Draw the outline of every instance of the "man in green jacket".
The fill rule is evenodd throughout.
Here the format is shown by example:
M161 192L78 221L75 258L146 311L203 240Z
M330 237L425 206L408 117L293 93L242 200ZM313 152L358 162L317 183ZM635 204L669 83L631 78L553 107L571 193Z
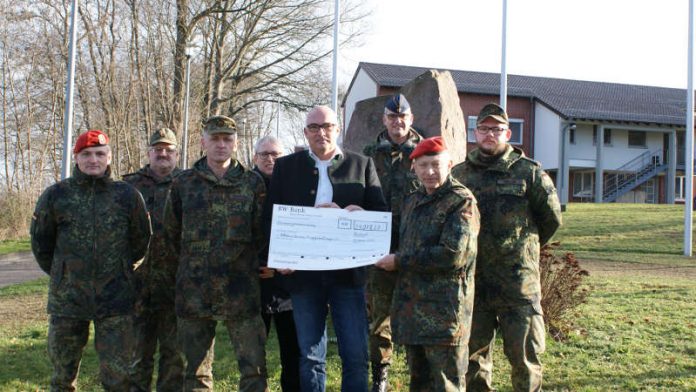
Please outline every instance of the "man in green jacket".
M375 142L365 147L363 153L373 159L385 199L392 214L391 252L397 251L399 244L399 229L402 206L404 198L418 187L419 183L411 168L412 162L409 156L422 138L412 126L413 116L409 102L403 94L397 94L390 97L385 104L382 120L385 128L377 137ZM392 335L389 314L396 277L396 273L372 267L368 274L368 285L367 289L369 326L369 351L372 370L372 392L386 392L388 385L387 376L393 352Z
M206 153L192 168L182 172L174 179L165 208L164 221L165 238L178 256L178 269L176 277L176 308L180 346L187 361L185 373L184 391L213 390L212 365L213 361L215 330L218 321L223 322L229 334L237 359L240 374L239 391L267 391L265 352L265 327L261 317L258 251L263 244L264 238L261 227L261 213L266 191L263 179L256 173L243 167L233 156L237 148L237 129L234 120L224 116L213 116L204 122L202 146Z
M467 384L468 391L492 391L492 348L496 329L500 329L503 339L504 351L512 366L512 384L515 391L541 391L542 369L538 356L545 350L545 334L541 298L539 263L540 247L547 243L561 224L560 205L553 182L537 162L527 158L521 150L508 144L511 134L507 113L497 104L487 104L479 113L475 134L478 148L469 153L465 162L459 164L452 171L453 176L472 190L478 201L483 224L479 239L476 278L476 298L471 337L469 345L470 357Z
M100 381L106 391L126 391L129 387L129 365L132 353L132 316L136 294L133 274L136 266L146 254L151 233L149 217L142 197L135 188L124 182L111 180L111 152L107 135L98 130L91 130L79 135L73 150L76 166L72 176L47 188L38 200L32 220L31 233L32 251L41 268L50 275L48 303L49 322L48 351L53 367L50 390L55 391L71 391L75 389L82 352L88 340L90 320L95 324L95 347L99 357Z
M135 350L132 366L132 383L131 392L140 391L150 391L154 366L154 358L159 343L157 391L181 390L183 383L183 358L178 348L177 342L176 315L174 310L175 280L177 260L171 249L164 244L162 218L166 197L173 179L180 171L177 167L178 155L176 135L170 129L162 128L151 134L148 152L149 163L136 172L124 176L124 180L134 186L142 194L151 217L153 229L153 234L144 267L137 270L135 275L138 289L138 300L134 322Z
M414 171L423 185L405 200L400 230L400 246L398 251L379 260L375 266L398 273L391 309L391 317L394 339L397 343L405 345L411 378L409 391L464 391L467 360L467 349L473 304L475 268L479 227L479 213L472 193L449 175L452 163L442 137L435 137L422 140L409 157L414 160Z

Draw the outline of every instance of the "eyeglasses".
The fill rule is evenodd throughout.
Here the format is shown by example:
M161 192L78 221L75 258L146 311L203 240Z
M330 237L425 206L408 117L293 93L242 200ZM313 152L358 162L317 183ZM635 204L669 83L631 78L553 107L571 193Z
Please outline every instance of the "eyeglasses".
M280 157L282 154L282 152L273 151L269 151L267 152L257 152L256 155L260 156L260 157L265 159L271 157L275 159L276 158Z
M329 132L333 131L336 126L336 124L329 123L319 124L313 124L315 123L306 125L306 130L311 133L316 133L320 131L322 129L328 132Z
M151 146L150 151L153 151L159 154L160 153L172 154L178 151L177 150L175 147L152 147Z
M507 128L501 127L494 127L480 126L476 128L476 132L480 135L486 135L490 132L491 133L495 136L499 136L504 132L508 129Z

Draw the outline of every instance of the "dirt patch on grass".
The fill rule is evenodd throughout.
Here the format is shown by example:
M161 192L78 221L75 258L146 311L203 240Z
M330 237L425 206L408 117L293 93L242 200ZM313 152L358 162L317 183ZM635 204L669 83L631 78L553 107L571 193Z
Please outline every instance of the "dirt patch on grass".
M39 322L47 322L46 303L47 301L46 294L39 294L23 295L0 298L0 329L4 330L7 329L14 330L28 323Z
M661 264L632 263L601 260L579 259L580 266L588 271L593 275L618 276L636 275L643 276L673 278L696 279L696 265L689 265L673 266Z

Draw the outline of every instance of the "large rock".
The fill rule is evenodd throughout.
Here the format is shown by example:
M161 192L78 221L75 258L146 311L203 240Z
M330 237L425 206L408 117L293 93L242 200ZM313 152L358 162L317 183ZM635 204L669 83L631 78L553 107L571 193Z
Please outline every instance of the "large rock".
M450 73L431 70L419 76L402 87L400 92L404 94L410 102L414 117L414 127L419 130L424 137L442 136L447 144L455 164L464 160L466 155L466 125L460 105L459 96L454 82ZM369 143L374 141L377 134L384 129L381 118L386 100L389 96L381 96L359 101L356 105L342 145L349 150L360 152Z

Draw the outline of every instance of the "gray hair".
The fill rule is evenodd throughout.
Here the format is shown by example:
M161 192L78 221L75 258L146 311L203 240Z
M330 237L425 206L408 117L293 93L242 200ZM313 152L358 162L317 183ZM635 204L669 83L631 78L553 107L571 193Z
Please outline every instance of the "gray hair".
M277 145L282 151L284 148L282 142L277 138L271 135L267 135L258 139L254 145L254 152L257 153L262 145L266 143L274 144Z

